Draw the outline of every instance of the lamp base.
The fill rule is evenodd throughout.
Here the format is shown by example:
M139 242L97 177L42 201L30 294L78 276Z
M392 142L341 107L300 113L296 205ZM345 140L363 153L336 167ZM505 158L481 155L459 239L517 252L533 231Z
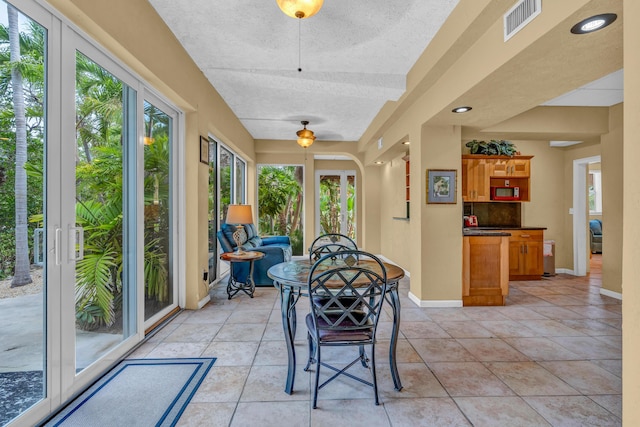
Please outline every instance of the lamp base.
M236 227L236 231L234 232L232 236L236 245L236 250L234 253L237 255L242 255L246 252L241 249L242 244L246 241L246 233L244 229L243 225L237 225Z

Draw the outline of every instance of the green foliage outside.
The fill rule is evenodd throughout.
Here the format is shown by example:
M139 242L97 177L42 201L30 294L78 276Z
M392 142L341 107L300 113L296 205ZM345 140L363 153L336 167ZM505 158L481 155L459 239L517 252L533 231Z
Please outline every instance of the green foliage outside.
M90 59L78 53L76 59L76 225L84 228L84 259L76 262L76 316L79 327L90 329L114 324L121 309L124 241L123 234L124 203L123 192L123 158L125 138L123 124L125 89L120 81ZM144 270L146 298L163 303L169 300L168 268L170 240L169 233L169 150L169 123L166 115L147 104L145 108L145 133L155 143L145 146L145 174L144 178L145 200L145 251ZM16 64L22 73L25 98L27 145L27 195L29 258L33 262L33 231L44 224L44 124L43 103L45 98L44 75L44 31L33 23L20 31L20 63ZM8 28L0 24L0 280L13 274L15 259L14 232L16 199L14 189L16 138L17 131L13 108L11 70L15 64L10 63Z

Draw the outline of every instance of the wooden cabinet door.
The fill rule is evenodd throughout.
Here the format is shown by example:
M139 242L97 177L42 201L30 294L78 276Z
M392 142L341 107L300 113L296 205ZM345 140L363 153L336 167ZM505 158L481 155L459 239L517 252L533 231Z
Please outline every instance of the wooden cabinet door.
M462 159L462 174L463 172L462 189L463 201L476 201L481 202L490 200L490 183L489 166L485 159Z
M524 250L523 249L522 242L519 240L515 240L515 241L510 238L509 247L509 276L517 276L522 274L521 272L523 269L523 264L524 260L522 255Z
M544 273L543 256L543 243L540 241L527 241L524 245L524 260L520 274L528 276L540 276Z
M490 176L495 177L530 177L530 160L527 158L513 158L507 159L497 158L491 160L491 167Z

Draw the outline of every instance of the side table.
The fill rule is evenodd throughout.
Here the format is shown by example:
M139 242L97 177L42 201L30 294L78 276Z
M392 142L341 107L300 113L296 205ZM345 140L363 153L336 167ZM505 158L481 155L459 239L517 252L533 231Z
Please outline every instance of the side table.
M244 283L237 280L233 272L233 268L231 265L230 275L227 286L228 299L230 299L239 292L242 291L252 298L255 288L255 283L253 277L254 265L254 261L261 259L266 255L264 253L255 251L247 251L239 254L235 252L229 252L221 254L220 258L231 263L242 262L249 262L249 272Z

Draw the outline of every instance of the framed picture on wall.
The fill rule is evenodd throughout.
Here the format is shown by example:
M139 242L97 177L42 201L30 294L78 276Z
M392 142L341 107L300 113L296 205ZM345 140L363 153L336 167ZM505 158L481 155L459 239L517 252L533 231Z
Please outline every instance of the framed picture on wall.
M456 194L456 170L449 170L431 169L427 171L427 181L426 185L427 193L427 203L453 204L457 203Z
M208 165L209 163L209 142L208 138L201 136L200 137L200 162Z

